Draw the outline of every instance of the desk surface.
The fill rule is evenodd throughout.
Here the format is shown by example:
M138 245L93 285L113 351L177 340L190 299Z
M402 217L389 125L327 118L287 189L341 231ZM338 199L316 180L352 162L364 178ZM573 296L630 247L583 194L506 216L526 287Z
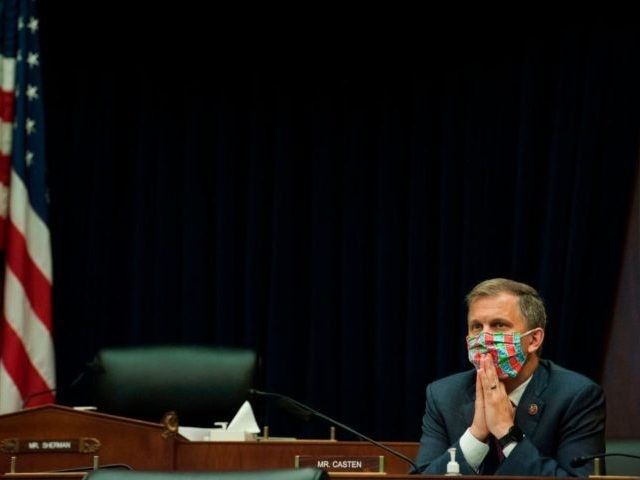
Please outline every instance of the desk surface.
M11 457L16 459L15 472L49 472L73 468L94 466L94 456L99 456L99 465L112 464L123 464L137 470L177 471L234 470L256 470L295 467L295 455L311 455L384 456L385 472L404 474L411 468L403 460L368 442L349 442L322 440L227 442L191 442L176 434L177 426L158 424L94 412L80 411L57 405L46 405L0 416L0 472L10 472ZM415 458L419 444L411 442L385 442L386 445L410 458ZM74 446L65 451L37 450L28 448L30 444L66 443ZM84 443L96 445L96 451L80 451L76 446Z

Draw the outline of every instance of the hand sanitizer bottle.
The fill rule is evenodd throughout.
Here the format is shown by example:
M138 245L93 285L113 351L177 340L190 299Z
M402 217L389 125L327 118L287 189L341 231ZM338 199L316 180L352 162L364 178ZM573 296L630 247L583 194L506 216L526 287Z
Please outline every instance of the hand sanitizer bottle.
M460 475L460 468L458 464L455 459L456 452L456 448L449 448L448 451L450 455L450 460L447 464L447 470L446 475L449 476Z

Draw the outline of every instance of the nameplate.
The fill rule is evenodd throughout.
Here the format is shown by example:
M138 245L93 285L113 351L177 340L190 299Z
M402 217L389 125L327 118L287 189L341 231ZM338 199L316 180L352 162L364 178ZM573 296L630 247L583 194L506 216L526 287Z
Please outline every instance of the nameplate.
M0 452L5 453L59 453L63 452L76 453L95 453L100 449L101 443L97 438L83 437L78 439L27 439L23 440L16 438L8 438L0 440Z
M295 468L318 468L323 469L329 472L359 472L380 473L384 473L384 456L363 456L359 455L349 456L306 455L299 455L295 457Z

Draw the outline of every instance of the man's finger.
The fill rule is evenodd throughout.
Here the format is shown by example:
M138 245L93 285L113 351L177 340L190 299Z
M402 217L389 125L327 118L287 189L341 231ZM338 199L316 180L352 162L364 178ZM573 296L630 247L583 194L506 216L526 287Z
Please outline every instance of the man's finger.
M485 373L486 382L486 386L489 391L493 391L497 390L500 384L494 365L492 355L488 354L483 357L482 362L483 369Z

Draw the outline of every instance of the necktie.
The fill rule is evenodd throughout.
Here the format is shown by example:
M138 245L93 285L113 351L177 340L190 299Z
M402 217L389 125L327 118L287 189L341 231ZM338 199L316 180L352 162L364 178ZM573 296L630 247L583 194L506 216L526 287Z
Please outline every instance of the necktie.
M484 460L482 467L482 475L490 475L494 474L497 469L504 458L504 455L501 450L496 438L491 435L488 443L490 448L488 453Z
M493 440L495 449L498 460L498 464L502 463L505 457L497 438L493 437L492 436Z

